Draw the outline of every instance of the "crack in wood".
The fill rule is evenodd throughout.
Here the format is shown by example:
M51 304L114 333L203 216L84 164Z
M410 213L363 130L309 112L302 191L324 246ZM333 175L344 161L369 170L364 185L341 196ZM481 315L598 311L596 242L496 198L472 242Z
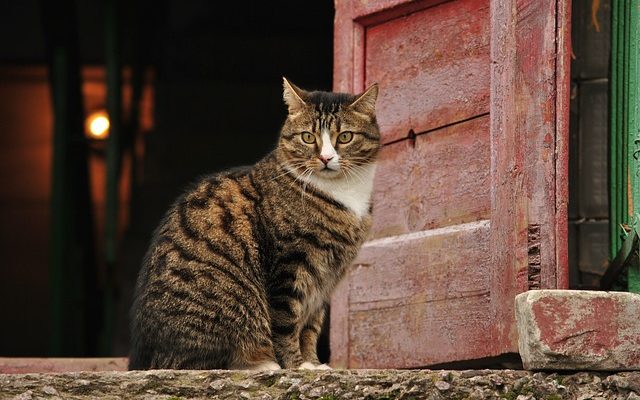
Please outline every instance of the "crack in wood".
M528 288L529 290L541 288L541 259L540 248L541 244L540 235L540 224L530 224L528 227Z

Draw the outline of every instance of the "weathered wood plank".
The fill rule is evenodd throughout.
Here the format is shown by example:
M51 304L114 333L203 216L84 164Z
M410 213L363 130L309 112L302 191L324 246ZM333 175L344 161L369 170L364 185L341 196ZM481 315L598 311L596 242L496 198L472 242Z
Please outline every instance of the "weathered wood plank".
M446 362L452 360L462 360L486 357L491 328L489 319L482 317L489 312L489 293L485 295L466 297L439 301L412 303L392 308L355 311L350 315L350 335L351 339L350 360L349 368L416 368Z
M490 274L488 247L489 221L484 220L466 224L374 240L366 243L360 253L350 274L348 291L349 315L349 368L382 368L386 367L405 368L422 366L454 360L486 356L491 341L489 312ZM453 243L462 244L463 251L451 251ZM341 358L341 354L332 349L332 357Z
M352 13L353 19L364 26L370 26L381 23L413 13L427 8L432 7L450 0L415 0L411 1L403 0L376 0L374 1L352 1L353 5Z
M557 261L566 262L566 200L558 201L556 191L558 187L566 197L566 124L560 126L565 130L557 135L557 107L562 106L563 118L567 118L568 97L564 91L562 100L556 99L556 60L558 56L556 45L556 0L492 0L491 5L491 147L492 198L491 217L492 311L496 333L495 344L500 352L515 351L517 342L514 317L514 296L530 288L556 288L558 284L557 271L566 271L567 265L558 266ZM556 251L556 233L563 233L565 237L560 239L563 253L559 255ZM556 182L556 166L560 168L564 181ZM560 164L555 164L558 150L561 157ZM561 139L560 148L556 147L559 134ZM566 17L569 11L565 10L562 15ZM559 224L557 218L565 218ZM564 274L561 282L567 282ZM561 53L568 49L562 47Z
M526 275L527 267L527 226L526 191L524 187L524 169L523 150L520 143L525 139L517 135L516 99L514 94L516 85L516 58L517 52L515 43L516 5L514 0L492 0L491 5L491 64L492 68L491 83L491 164L492 190L490 248L492 268L491 275L491 308L493 312L495 347L505 352L516 351L517 336L513 304L514 295L527 289Z
M333 45L334 51L333 86L333 91L353 93L353 60L354 56L353 51L353 32L355 23L352 17L352 1L346 0L335 0L334 37L334 41Z
M556 28L557 32L556 77L556 99L555 176L555 209L556 213L555 217L556 289L569 289L568 231L569 171L569 142L570 132L569 128L570 110L571 44L571 0L557 0Z
M490 204L490 167L489 116L484 116L419 136L414 140L406 140L384 146L380 155L374 188L374 203L372 237L378 237L396 235L489 218Z
M366 29L366 84L378 83L381 89L377 109L378 119L385 143L407 137L409 130L419 133L489 112L489 4L487 0L458 0L449 2L371 27Z
M557 31L556 0L531 0L524 2L520 0L517 4L516 47L517 54L516 87L514 92L515 106L514 115L516 119L524 158L527 178L525 179L528 196L528 226L540 225L540 283L542 288L557 288L556 266L556 143L557 138L556 115L556 60L558 56L556 38Z

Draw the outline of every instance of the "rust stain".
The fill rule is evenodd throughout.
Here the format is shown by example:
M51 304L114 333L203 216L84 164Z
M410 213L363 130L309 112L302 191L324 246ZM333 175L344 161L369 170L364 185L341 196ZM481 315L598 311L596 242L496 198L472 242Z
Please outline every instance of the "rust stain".
M541 153L542 159L545 163L546 162L550 159L551 149L544 147Z

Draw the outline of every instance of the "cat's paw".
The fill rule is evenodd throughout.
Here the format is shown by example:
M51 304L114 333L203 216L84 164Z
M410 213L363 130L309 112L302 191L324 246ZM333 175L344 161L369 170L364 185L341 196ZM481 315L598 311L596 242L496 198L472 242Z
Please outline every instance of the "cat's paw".
M310 362L304 362L297 368L299 369L314 370L328 370L332 368L325 364L323 364L317 365Z
M316 369L315 365L313 363L309 362L304 362L297 368L300 369L312 370Z
M281 368L279 364L273 361L266 361L262 363L251 367L250 369L256 371L271 371L280 370Z

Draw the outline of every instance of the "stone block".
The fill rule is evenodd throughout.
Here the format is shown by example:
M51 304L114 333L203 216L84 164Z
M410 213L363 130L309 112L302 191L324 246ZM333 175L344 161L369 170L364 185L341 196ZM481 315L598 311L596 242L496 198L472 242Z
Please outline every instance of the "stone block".
M519 349L525 369L592 370L640 370L640 295L630 293L593 291L565 290L532 290L516 296L516 315L519 338Z

